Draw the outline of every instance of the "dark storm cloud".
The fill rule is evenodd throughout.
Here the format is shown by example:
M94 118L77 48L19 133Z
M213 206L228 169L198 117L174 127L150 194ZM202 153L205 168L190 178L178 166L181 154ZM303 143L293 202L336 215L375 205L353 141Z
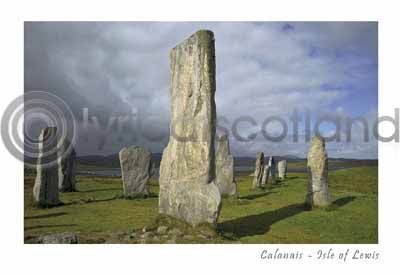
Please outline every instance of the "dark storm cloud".
M79 154L107 154L117 152L123 146L131 144L144 145L156 152L161 152L166 143L169 125L169 50L196 30L205 28L213 30L216 38L217 82L216 102L218 115L223 116L231 123L240 116L252 116L259 124L268 115L288 116L293 109L329 110L353 114L355 109L359 115L367 114L377 108L377 89L375 81L377 77L377 23L278 23L216 23L110 22L26 22L25 27L25 91L42 90L57 94L69 104L78 120L82 120L82 108L88 108L90 120L95 115L101 128L95 126L95 120L91 120L88 129L83 129L80 121L80 138L77 145ZM233 152L238 155L251 155L263 148L273 148L264 141L254 142L250 145L232 141ZM107 129L114 115L134 118L134 123L127 126L124 132ZM368 92L365 102L354 102L355 93ZM275 145L277 153L286 154L288 147ZM377 150L377 143L370 143L368 152ZM362 152L353 150L349 154L364 156ZM249 125L242 133L252 133L252 129ZM299 149L307 146L298 144Z

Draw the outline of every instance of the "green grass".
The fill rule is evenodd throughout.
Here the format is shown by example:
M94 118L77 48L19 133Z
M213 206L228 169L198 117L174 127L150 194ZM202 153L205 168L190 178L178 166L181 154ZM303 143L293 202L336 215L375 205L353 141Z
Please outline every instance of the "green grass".
M377 166L374 167L362 167L336 171L329 174L329 181L334 204L329 208L309 211L304 208L307 180L306 174L298 173L289 174L288 179L263 191L251 191L252 176L237 176L239 198L224 198L218 225L218 230L225 239L217 238L213 242L270 243L378 243ZM143 199L123 199L121 178L104 177L79 176L77 186L78 192L61 194L62 206L45 209L34 207L32 200L32 189L34 176L25 176L25 240L41 234L61 232L77 232L81 242L90 243L102 243L116 232L137 230L147 226L154 225L158 218L158 181L151 181L150 189L154 196Z

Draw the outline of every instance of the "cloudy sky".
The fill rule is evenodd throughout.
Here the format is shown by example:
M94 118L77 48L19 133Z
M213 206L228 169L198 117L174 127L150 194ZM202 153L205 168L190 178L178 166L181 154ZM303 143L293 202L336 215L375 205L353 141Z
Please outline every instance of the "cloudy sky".
M369 142L363 142L363 127L355 123L352 133L352 141L347 144L343 126L340 131L342 142L328 142L328 154L333 157L362 158L377 158L378 146L372 135L372 124L377 116L378 86L378 25L373 22L311 22L307 23L295 22L198 22L120 22L116 23L106 22L25 22L25 92L38 90L51 92L62 98L72 108L79 125L77 147L78 155L116 153L124 146L133 144L145 146L154 152L161 152L168 142L169 120L169 50L199 29L211 29L215 34L217 77L216 102L219 125L231 131L233 123L241 118L254 118L255 124L241 121L236 130L245 141L230 134L233 155L254 156L259 150L268 155L293 155L304 157L309 146L304 137L304 123L306 110L310 113L312 129L318 117L328 114L343 122L348 118L362 117L369 122ZM279 143L266 140L261 131L262 122L272 116L279 116L288 123L288 136ZM302 119L299 128L299 142L293 142L290 117L297 109ZM329 137L335 129L333 123L326 122L320 125L320 132ZM279 123L270 123L266 129L272 135L278 135L283 131ZM87 124L82 120L87 112L89 120Z

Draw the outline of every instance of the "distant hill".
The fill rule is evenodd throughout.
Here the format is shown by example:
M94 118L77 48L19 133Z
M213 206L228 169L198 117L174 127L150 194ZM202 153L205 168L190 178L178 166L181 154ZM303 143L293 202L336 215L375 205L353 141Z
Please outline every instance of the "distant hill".
M105 155L107 156L98 155L78 156L77 159L78 163L82 165L94 166L112 168L120 168L119 158L118 154L113 154L111 155ZM253 166L255 162L255 157L239 156L235 158L235 166ZM334 158L329 158L330 161L351 162L356 162L360 164L370 165L371 164L377 164L377 160L364 160L356 159ZM278 161L285 159L289 162L302 162L306 160L305 158L300 158L296 156L292 155L286 155L282 156L274 156L275 160ZM162 156L162 153L153 153L152 156L153 162L155 163L155 167L159 167ZM269 157L269 156L264 157L266 163Z

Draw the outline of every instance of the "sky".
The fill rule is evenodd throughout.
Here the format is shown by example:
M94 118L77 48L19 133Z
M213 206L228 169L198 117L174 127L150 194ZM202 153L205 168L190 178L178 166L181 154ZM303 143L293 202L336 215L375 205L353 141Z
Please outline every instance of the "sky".
M116 153L124 146L135 145L143 146L158 154L168 144L170 103L169 92L169 51L200 28L214 31L216 52L216 90L215 97L218 120L218 130L228 129L232 154L236 156L254 156L261 150L267 155L293 155L305 158L309 145L304 136L306 111L310 114L312 130L319 116L334 116L341 125L341 142L333 141L327 143L328 156L333 157L356 158L378 158L378 143L372 135L372 126L377 117L378 95L378 24L374 22L26 22L24 28L24 69L25 92L40 90L53 93L63 99L73 112L78 123L76 149L78 155L106 155ZM282 118L288 125L288 134L281 142L273 142L262 136L262 123L272 116ZM368 142L363 141L363 125L355 123L352 129L352 142L346 142L344 123L348 118L361 117L369 123ZM293 131L290 117L296 109L303 120L299 124L299 142L293 142ZM336 125L331 122L323 122L318 130L325 136L333 135ZM281 123L271 122L265 128L272 136L279 136L283 129ZM232 127L239 120L236 131L240 137L233 135ZM85 122L85 113L89 119Z

